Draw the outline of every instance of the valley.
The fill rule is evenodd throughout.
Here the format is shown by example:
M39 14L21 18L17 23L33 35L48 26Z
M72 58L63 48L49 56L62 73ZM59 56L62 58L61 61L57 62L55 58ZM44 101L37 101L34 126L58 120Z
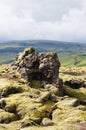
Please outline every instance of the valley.
M38 52L49 52L54 51L52 52L57 52L59 58L62 66L73 66L71 67L75 66L79 67L86 66L86 44L76 43L63 42L57 41L40 40L28 40L24 41L12 41L8 42L0 43L0 64L6 63L10 63L14 61L16 54L20 53L19 52L24 50L24 48L29 47L35 47Z

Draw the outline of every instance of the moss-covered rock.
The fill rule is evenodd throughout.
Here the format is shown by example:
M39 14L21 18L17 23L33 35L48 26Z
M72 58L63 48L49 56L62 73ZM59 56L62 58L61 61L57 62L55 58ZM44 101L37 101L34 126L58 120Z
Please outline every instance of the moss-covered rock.
M57 95L59 95L59 89L53 85L51 84L47 84L43 87L48 91L49 91L54 94Z
M81 87L78 89L74 89L70 87L66 86L64 86L64 92L65 96L61 97L57 96L59 95L59 89L54 86L55 85L49 84L48 84L44 81L36 80L38 79L33 80L32 86L31 87L29 86L27 81L21 77L21 75L17 72L18 71L7 66L3 66L3 72L2 72L0 67L0 70L1 75L0 76L0 94L5 90L9 90L12 88L17 90L17 92L12 92L8 94L8 96L1 97L0 100L0 122L1 120L0 126L0 130L19 130L17 129L24 130L76 130L85 129L86 127L86 107L85 102L86 104L85 96L86 94L85 87ZM68 96L65 95L70 95Z
M58 108L53 111L52 118L53 122L57 124L58 125L58 129L60 129L64 130L74 128L72 129L77 130L81 128L81 126L84 126L82 125L85 121L86 123L86 111L83 110L85 109L81 110L79 109L81 105L78 104L79 107L76 107L76 108L73 106L71 106L71 102L72 104L76 99L71 98L67 98L57 103ZM78 129L77 128L78 126Z
M42 84L40 80L32 80L31 82L31 86L34 88L40 88Z
M81 100L86 100L86 89L85 88L75 89L72 88L68 86L64 86L63 89L64 89L64 93L69 96L71 97L75 97Z
M21 93L21 92L26 91L29 89L29 86L27 86L27 83L24 84L24 81L22 81L22 79L21 80L19 79L18 83L17 81L11 79L9 80L5 78L2 78L0 79L0 97L6 97L9 96L11 94ZM20 82L21 81L21 82ZM22 83L23 82L23 83Z
M5 106L4 110L11 113L16 113L16 104L9 104Z
M0 109L0 123L9 123L9 122L17 120L17 117L15 116L16 115L8 112L6 112Z
M59 84L57 86L57 79L59 79L59 70L60 64L59 59L57 55L57 53L51 52L46 53L42 53L36 52L34 48L30 47L32 48L27 48L22 52L17 55L16 60L14 64L14 69L16 65L17 69L23 78L24 77L27 81L27 82L32 84L33 86L33 81L36 80L37 80L36 84L37 82L38 84L38 80L53 84L60 89Z

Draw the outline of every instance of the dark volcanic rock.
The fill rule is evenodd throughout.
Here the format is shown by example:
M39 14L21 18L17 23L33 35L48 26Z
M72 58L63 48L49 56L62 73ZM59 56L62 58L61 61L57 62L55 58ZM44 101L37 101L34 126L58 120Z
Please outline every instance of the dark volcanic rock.
M6 101L5 100L1 100L0 103L0 109L4 109L4 108L6 105Z
M0 98L9 96L11 94L15 94L20 92L21 91L17 88L13 86L9 86L11 87L7 86L9 87L3 88L0 92Z
M86 86L84 82L83 81L73 80L68 80L70 81L65 81L64 84L71 87L71 88L78 89L82 87L85 87Z
M59 78L58 75L59 77L59 70L60 64L57 54L53 52L43 53L39 53L34 51L36 50L33 48L26 48L23 52L18 54L16 57L16 61L14 65L15 67L13 68L17 68L17 69L21 74L28 82L29 83L31 83L32 80L36 80L45 81L46 85L48 82L48 84L52 84L59 88L60 87L62 87L62 82Z

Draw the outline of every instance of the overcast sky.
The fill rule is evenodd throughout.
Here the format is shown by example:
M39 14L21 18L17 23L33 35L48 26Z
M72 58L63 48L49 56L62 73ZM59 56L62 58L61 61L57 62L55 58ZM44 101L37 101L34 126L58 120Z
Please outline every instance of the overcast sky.
M0 40L20 40L39 39L43 39L65 41L86 42L86 0L0 0Z

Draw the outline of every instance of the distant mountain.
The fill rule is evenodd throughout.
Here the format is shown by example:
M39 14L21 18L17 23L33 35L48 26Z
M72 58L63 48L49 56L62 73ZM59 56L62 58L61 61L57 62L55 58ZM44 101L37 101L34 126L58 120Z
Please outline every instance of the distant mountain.
M24 49L24 48L29 47L35 47L38 52L42 52L53 51L57 52L61 63L63 67L64 66L85 66L86 64L86 44L75 43L69 42L54 41L44 40L26 40L24 41L12 41L1 43L0 44L0 61L1 65L3 63L9 63L13 61L17 53L18 53Z

